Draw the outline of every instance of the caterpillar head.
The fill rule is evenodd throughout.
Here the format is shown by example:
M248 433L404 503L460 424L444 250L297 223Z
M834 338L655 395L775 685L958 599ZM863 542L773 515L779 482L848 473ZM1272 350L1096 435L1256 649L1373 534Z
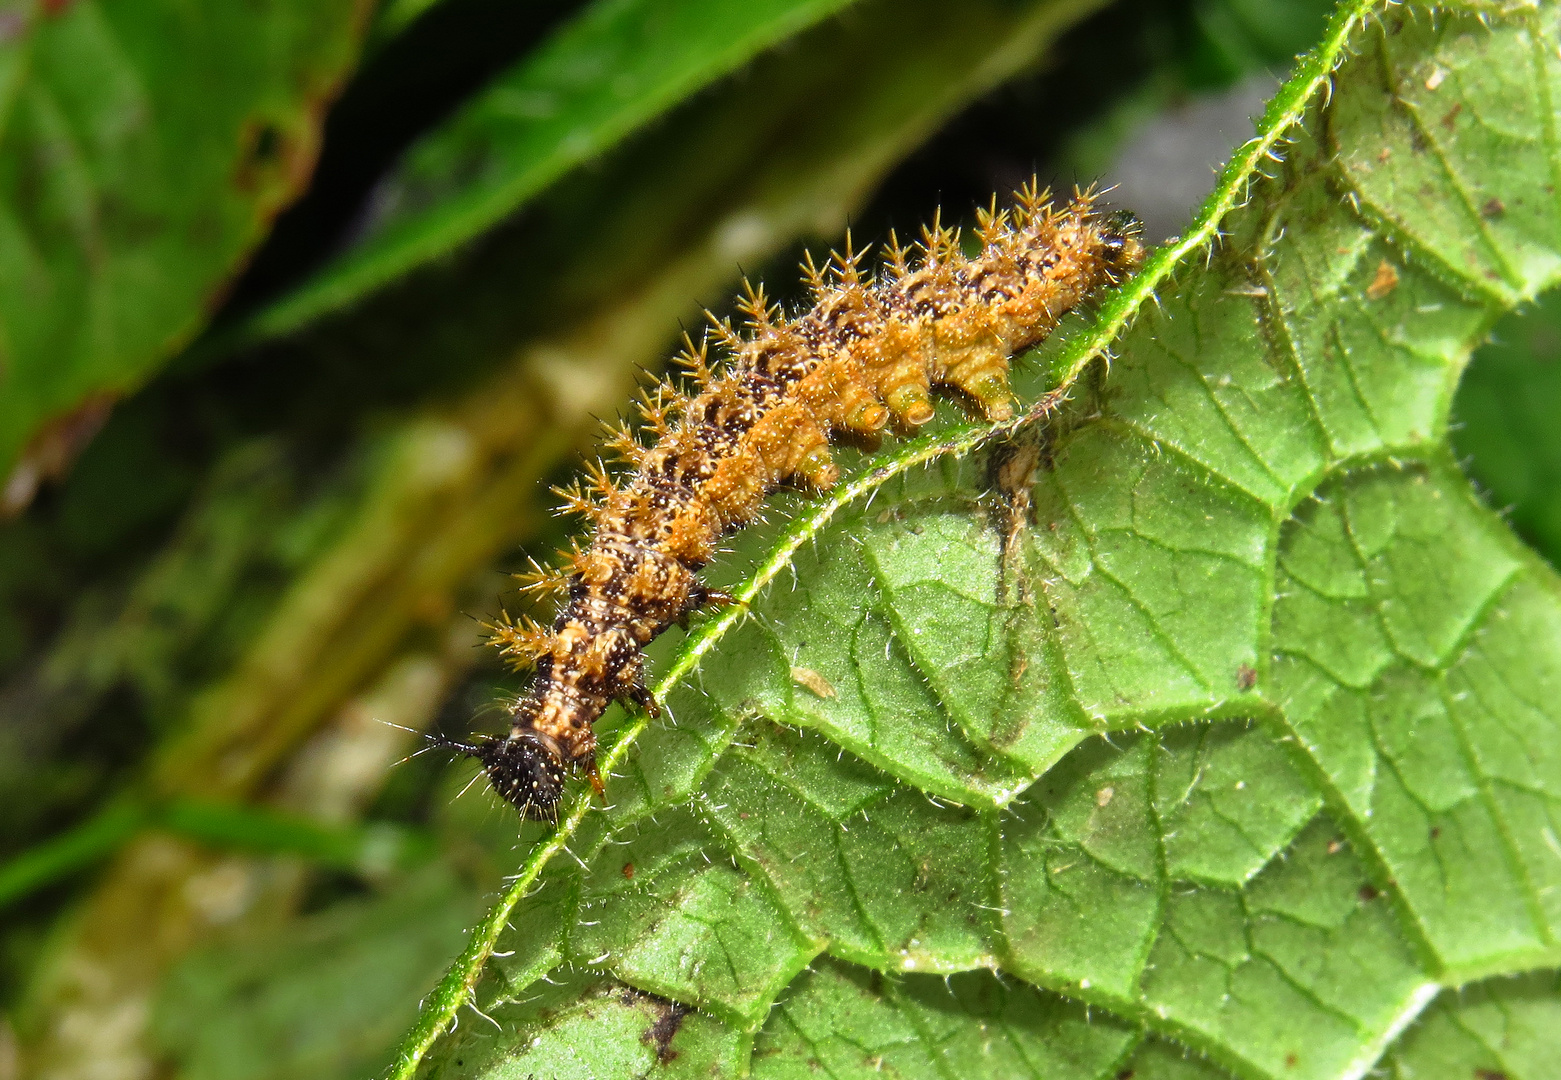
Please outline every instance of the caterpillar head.
M476 758L482 765L495 792L518 809L524 819L556 821L558 805L562 797L567 770L557 744L542 733L530 730L518 730L506 737L486 736L473 744L433 737L437 743Z
M1144 227L1142 220L1130 211L1119 210L1106 215L1100 222L1101 249L1106 268L1113 280L1119 281L1135 271L1142 265L1147 255L1147 250L1142 239Z

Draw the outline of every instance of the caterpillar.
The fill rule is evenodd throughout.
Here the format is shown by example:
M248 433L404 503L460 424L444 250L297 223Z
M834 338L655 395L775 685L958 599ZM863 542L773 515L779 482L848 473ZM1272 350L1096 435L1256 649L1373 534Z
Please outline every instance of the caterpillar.
M551 627L502 617L492 626L493 640L510 661L536 669L530 689L509 703L511 731L472 742L437 740L478 760L496 792L527 818L555 821L567 776L579 769L600 795L593 725L615 699L660 712L645 683L644 646L700 608L731 602L698 579L721 538L754 520L763 499L784 481L826 490L838 479L828 442L836 432L871 438L891 426L908 434L933 418L932 388L957 390L990 421L1009 420L1015 409L1008 378L1011 356L1049 335L1068 310L1142 265L1141 225L1130 212L1099 213L1092 193L1078 193L1061 209L1032 180L1002 210L994 203L976 216L980 252L965 256L960 233L935 219L916 244L903 248L891 233L879 274L863 273L863 253L833 253L821 268L809 256L802 265L814 303L790 317L750 284L738 304L745 330L717 320L698 346L687 336L678 362L689 372L692 394L664 382L642 392L637 409L655 442L647 446L629 425L618 425L608 445L633 471L616 478L598 461L583 480L560 490L566 511L580 514L593 526L589 543L567 553L561 568L523 574L525 588L556 589L567 598ZM726 361L711 366L711 344L726 352Z

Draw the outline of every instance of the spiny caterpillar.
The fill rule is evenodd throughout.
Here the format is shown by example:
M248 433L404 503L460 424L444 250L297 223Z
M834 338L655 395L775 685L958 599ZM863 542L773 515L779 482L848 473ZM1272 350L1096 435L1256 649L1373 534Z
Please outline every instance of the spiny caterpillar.
M659 706L646 688L643 649L657 635L701 607L730 601L697 579L721 538L753 521L765 496L787 480L826 490L838 479L828 446L833 431L872 437L891 424L909 433L934 417L929 391L937 385L961 391L993 422L1015 414L1008 376L1011 356L1047 336L1070 308L1140 266L1145 254L1132 214L1097 214L1092 193L1079 193L1060 210L1032 183L1018 191L1013 207L978 213L979 254L963 255L959 232L935 222L909 250L891 237L879 276L863 275L860 253L833 254L820 270L809 256L803 266L815 303L790 319L751 285L738 306L748 323L744 334L721 322L678 358L698 390L692 397L665 382L643 393L637 407L655 443L646 447L628 426L619 426L609 444L634 472L617 479L598 463L562 494L566 511L581 514L595 526L588 547L567 552L563 568L526 575L528 588L556 588L568 598L552 627L500 619L493 640L513 663L536 666L531 689L510 704L512 730L471 743L437 740L479 759L497 793L530 818L555 821L567 774L581 768L599 794L593 725L614 699L634 703L656 716ZM713 368L708 351L712 339L729 357Z

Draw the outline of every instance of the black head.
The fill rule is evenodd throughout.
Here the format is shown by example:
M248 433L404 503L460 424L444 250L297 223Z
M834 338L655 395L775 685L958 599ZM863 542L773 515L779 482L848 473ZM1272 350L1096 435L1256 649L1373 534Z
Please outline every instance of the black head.
M1129 210L1117 210L1105 216L1099 223L1103 255L1108 268L1116 279L1129 274L1141 266L1147 254L1142 239L1144 228L1143 222Z
M485 736L473 745L436 737L438 743L477 758L483 766L495 792L518 809L523 818L545 821L557 821L557 807L562 797L567 771L556 744L539 733L531 731L519 731L507 737Z

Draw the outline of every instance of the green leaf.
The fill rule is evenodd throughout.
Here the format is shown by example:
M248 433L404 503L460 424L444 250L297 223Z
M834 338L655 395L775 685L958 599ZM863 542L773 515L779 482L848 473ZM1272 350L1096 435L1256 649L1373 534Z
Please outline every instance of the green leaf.
M1139 1041L1138 1032L1107 1017L1095 1018L1082 1006L1020 984L1006 985L986 972L970 972L946 980L924 976L895 977L826 961L797 981L777 1007L775 1016L755 1040L751 1062L752 1075L763 1080L815 1076L822 1065L826 1075L846 1078L940 1076L1031 1076L1073 1080L1108 1075L1112 1067L1123 1062Z
M1430 1008L1389 1057L1386 1074L1396 1080L1493 1079L1522 1080L1549 1075L1554 1069L1557 1025L1561 1023L1561 987L1554 973L1538 973L1469 988L1457 995L1446 995Z
M367 239L249 322L244 335L257 339L286 333L327 312L345 307L410 271L469 242L515 212L570 169L597 156L701 88L736 69L758 53L845 7L851 0L758 0L737 5L721 0L596 0L540 47L517 62L445 124L419 141L382 188L383 209Z
M415 996L460 945L463 927L477 911L477 896L442 866L434 866L400 881L381 897L339 905L281 933L274 930L250 940L227 941L190 954L165 979L153 1007L150 1037L162 1052L178 1056L185 1080L262 1080L304 1076L365 1075L382 1064L389 1038L409 1020ZM331 1009L320 1008L322 999L336 1003Z
M746 602L657 645L661 719L614 713L600 723L609 806L577 792L556 829L527 828L522 868L427 1004L392 1075L504 1075L602 1068L959 1076L1024 1068L1036 1073L1330 1080L1449 1059L1519 1075L1561 1052L1552 969L1561 964L1561 580L1476 498L1447 445L1452 398L1466 360L1500 315L1561 276L1555 111L1561 5L1345 7L1278 96L1188 234L1029 361L1021 381L1032 413L995 428L947 413L930 432L881 453L841 450L844 480L825 497L784 496L713 575ZM994 483L994 462L1035 459L1034 481ZM495 1023L462 1027L423 1057L468 1002Z
M354 63L370 6L362 2L301 3L290 0L194 7L164 2L121 4L82 0L78 3L27 5L34 13L24 31L0 47L0 392L0 475L11 474L7 505L24 506L42 474L61 467L73 443L90 434L104 403L131 391L201 327L239 265L307 180L319 147L321 113ZM42 441L13 475L12 466L35 434ZM54 421L53 435L38 432Z

